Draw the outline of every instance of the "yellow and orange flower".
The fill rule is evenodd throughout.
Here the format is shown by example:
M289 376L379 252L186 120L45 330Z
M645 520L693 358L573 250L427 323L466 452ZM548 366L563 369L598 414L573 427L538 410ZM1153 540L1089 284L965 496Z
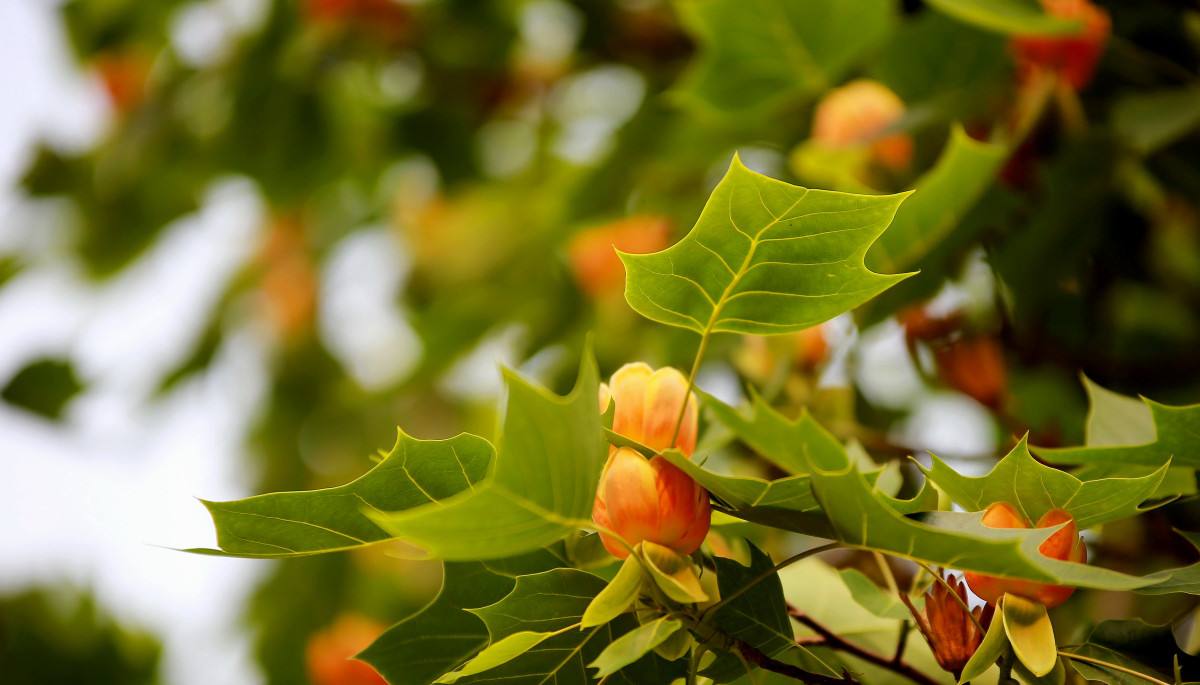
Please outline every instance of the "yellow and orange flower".
M612 447L594 502L593 519L601 531L601 538L606 549L618 558L628 557L630 547L646 540L667 547L681 554L689 554L699 548L709 530L711 510L707 491L685 473L661 457L646 458L634 449ZM614 404L613 431L658 451L674 447L690 457L695 448L698 425L697 401L695 395L688 392L686 379L677 370L670 368L654 370L643 362L623 365L600 390L600 411L607 411L610 401ZM677 436L674 426L682 413Z
M331 626L311 637L306 648L306 659L309 678L316 685L386 685L386 680L368 664L353 657L371 644L386 628L383 624L358 614L346 614L339 617Z
M1006 592L1039 602L1049 608L1056 607L1066 601L1074 592L1074 587L1047 584L1021 580L999 578L983 574L967 572L965 578L972 591L981 598L995 604ZM1050 558L1086 564L1087 556L1086 547L1071 514L1061 509L1054 509L1043 515L1033 528L1046 528L1066 524L1043 542L1038 548L1041 553ZM989 506L982 517L982 524L994 528L1030 528L1030 523L1007 502L996 502Z
M1091 79L1098 61L1105 47L1111 27L1111 22L1108 13L1087 0L1042 0L1042 4L1047 13L1056 17L1078 21L1082 25L1078 33L1066 36L1019 36L1012 41L1012 49L1018 65L1019 74L1025 81L1038 72L1047 71L1057 74L1061 79L1077 91L1083 88Z
M870 144L872 159L881 166L896 171L906 169L912 160L913 144L911 137L903 133L880 137L882 132L902 117L905 111L904 103L895 93L882 84L872 80L860 79L829 92L815 108L812 140L828 148L837 149Z

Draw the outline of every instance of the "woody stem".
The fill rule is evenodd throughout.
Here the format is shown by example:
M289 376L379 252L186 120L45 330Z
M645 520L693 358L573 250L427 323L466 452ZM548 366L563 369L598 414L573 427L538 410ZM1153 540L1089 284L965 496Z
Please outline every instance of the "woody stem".
M820 645L843 652L897 674L919 685L937 685L939 681L918 670L903 660L897 660L874 653L846 640L796 608L789 605L788 612L790 616L813 631L821 638Z

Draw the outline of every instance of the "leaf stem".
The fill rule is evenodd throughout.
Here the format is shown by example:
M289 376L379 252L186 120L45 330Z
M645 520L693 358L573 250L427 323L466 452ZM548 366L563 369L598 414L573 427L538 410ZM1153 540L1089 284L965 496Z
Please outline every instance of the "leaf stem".
M702 334L687 380L687 385L679 413L676 418L669 445L674 446L679 434L695 384L695 380L711 335L711 320L709 325Z
M687 674L686 685L697 685L697 680L700 662L706 650L705 646L701 644L695 644L692 649L689 661L688 673Z
M1089 663L1123 673L1157 685L1170 685L1167 682L1136 670L1097 658L1082 655L1062 650L1058 650L1058 654L1062 657Z
M705 610L702 615L702 619L707 616L716 613L720 608L754 588L759 583L792 564L807 558L843 546L838 541L816 547L810 548L785 559L751 579L736 591L728 596L723 598Z
M879 655L846 640L803 612L789 605L788 612L790 616L816 633L823 640L819 644L846 653L890 671L920 685L938 685L938 681L904 661Z

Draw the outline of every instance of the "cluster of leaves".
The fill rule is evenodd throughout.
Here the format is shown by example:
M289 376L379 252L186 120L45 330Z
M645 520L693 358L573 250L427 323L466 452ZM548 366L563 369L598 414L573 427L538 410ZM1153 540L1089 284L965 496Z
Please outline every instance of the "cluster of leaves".
M285 272L283 300L300 303L299 325L282 325L268 407L257 429L262 491L285 491L234 502L210 502L221 554L277 560L352 551L282 564L254 605L268 674L276 682L296 682L304 639L341 609L355 607L396 623L362 655L392 682L665 682L687 675L686 651L703 677L727 683L751 669L888 683L898 665L935 673L930 651L901 627L908 616L884 574L806 560L776 573L762 547L784 555L793 532L900 561L1137 595L1146 615L1175 620L1180 647L1195 652L1184 596L1200 587L1188 542L1159 527L1196 524L1187 498L1196 493L1198 409L1126 398L1085 380L1090 409L1083 434L1071 419L1082 398L1074 372L1165 398L1194 398L1200 336L1194 165L1198 112L1193 52L1195 15L1155 5L1111 7L1115 35L1094 85L1073 103L1097 120L1082 128L1044 114L1018 135L1009 35L1067 35L1077 28L1018 0L899 2L887 0L728 0L564 5L585 27L574 55L549 65L519 63L520 11L510 2L384 3L390 14L355 14L372 3L268 2L262 24L210 64L189 62L170 44L170 18L180 3L76 2L63 12L81 59L101 68L113 57L144 60L144 84L98 148L82 153L43 148L24 179L30 195L70 198L76 209L72 253L96 279L111 276L144 253L172 220L196 208L209 184L231 173L251 178L271 209L270 248L237 280L162 383L162 393L205 369L224 343L249 292L273 297L272 274ZM903 463L907 449L876 439L895 417L861 398L797 390L792 368L782 384L741 371L755 391L747 408L706 396L706 450L745 457L735 473L668 451L662 455L707 488L717 509L717 535L744 564L707 551L695 561L703 600L653 562L617 569L585 531L605 452L604 421L594 410L599 370L641 357L681 366L736 355L743 334L787 335L850 311L864 329L932 296L983 247L1001 290L988 311L956 332L997 334L1014 364L1011 392L996 414L1015 436L1034 430L985 476L969 478L936 457L921 475ZM319 266L357 226L394 222L414 261L402 299L424 351L414 372L383 390L363 390L325 348L311 301ZM524 331L513 356L523 362L548 351L579 350L587 329L597 331L570 394L561 397L509 372L497 436L421 440L404 433L371 471L343 486L314 490L362 467L358 457L383 443L398 415L414 435L486 426L494 409L447 396L446 372L481 342L514 325ZM917 142L912 168L864 183L806 140L813 105L826 91L858 75L886 84L909 108L892 128ZM712 189L692 231L664 252L625 256L628 308L590 301L554 255L583 226L606 222L622 207L689 225ZM635 69L647 95L596 161L571 164L554 151L563 131L543 93L606 64ZM1157 631L1057 619L1063 655L1050 676L1117 681L1133 670L1164 681L1172 656L1137 648ZM997 499L1018 504L1029 519L1062 507L1109 545L1090 567L1050 560L1037 551L1048 531L999 531L980 526L978 511ZM403 542L445 561L435 597L379 600L363 558ZM3 398L54 416L81 387L67 362L36 365L10 383ZM490 125L526 124L533 110L531 160L512 175L489 175L476 149ZM1031 632L991 630L972 669L1001 661L1028 682L1006 647L1032 633L1044 649L1046 624L1034 616ZM432 201L418 204L396 180L414 158L436 169L441 181ZM714 168L741 146L750 165L813 186L812 191L752 172L736 159L713 190ZM1111 543L1147 531L1169 552L1138 564L1139 547ZM385 84L416 64L421 85L412 97L398 97ZM855 607L821 612L831 596ZM789 615L788 604L827 633Z

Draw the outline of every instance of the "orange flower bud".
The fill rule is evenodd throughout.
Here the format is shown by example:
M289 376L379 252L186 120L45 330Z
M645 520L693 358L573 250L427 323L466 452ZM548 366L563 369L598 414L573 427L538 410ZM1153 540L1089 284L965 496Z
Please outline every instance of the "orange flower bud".
M685 473L660 456L648 460L631 448L612 448L594 502L593 519L601 529L601 538L607 550L618 558L625 558L629 552L625 545L604 531L613 531L631 546L646 540L668 547L681 554L690 554L700 546L708 532L711 510L707 491ZM687 393L687 381L681 373L670 367L655 370L641 362L625 365L612 375L609 385L600 387L600 412L606 411L610 401L614 403L613 431L656 450L665 450L673 445L689 457L695 449L698 420L697 402L694 394ZM672 444L672 435L682 409L683 416L677 436Z
M1083 88L1091 79L1110 32L1111 22L1107 13L1087 0L1042 0L1042 4L1047 13L1056 17L1077 20L1081 25L1079 32L1068 36L1026 36L1014 38L1012 47L1022 79L1027 79L1035 72L1044 70L1057 73L1063 80L1076 90Z
M639 362L624 365L613 374L608 386L600 386L600 413L607 411L608 397L615 402L613 431L658 451L664 450L672 446L671 438L682 408L688 384L686 379L678 370L668 367L656 370L643 363ZM694 452L698 427L698 413L695 395L690 393L674 446L688 456Z
M958 578L948 577L945 585L936 581L925 597L924 611L918 612L905 594L900 595L930 646L939 666L958 677L967 663L977 650L982 642L984 635L976 625L976 621L986 630L994 612L994 606L976 607L969 616L964 607L967 601L966 588ZM946 585L950 586L959 599L954 598Z
M795 342L795 353L797 362L802 368L812 370L820 366L828 358L829 346L825 334L823 324L799 331L796 335Z
M946 383L989 407L998 408L1001 404L1007 389L1006 372L1003 350L995 339L987 336L956 341L935 350L939 371Z
M629 551L622 542L607 534L605 530L613 531L632 547L646 540L667 547L680 554L689 554L699 548L709 530L711 510L707 491L685 473L661 457L647 459L632 448L618 448L610 455L594 502L593 519L601 529L601 539L606 549L617 558L627 558Z
M881 132L894 123L905 113L904 104L897 95L881 83L861 78L829 92L817 106L814 116L812 140L830 148L841 148L870 143L873 161L885 167L894 170L902 170L909 165L914 150L911 136L903 134L878 137Z
M1037 601L1050 608L1060 605L1072 595L1076 588L1011 579L1006 579L970 572L963 574L972 591L977 595L990 603L996 603L1006 592ZM1063 509L1054 509L1043 515L1034 528L1044 528L1065 525L1040 544L1039 551L1047 557L1079 563L1086 563L1086 548L1071 515ZM989 506L981 520L984 525L993 528L1029 528L1029 522L1010 505L1004 502L996 502Z
M144 101L151 64L149 58L140 53L107 53L96 57L95 66L100 76L105 89L114 108L118 113L123 114L134 109Z
M355 614L347 614L340 617L329 627L311 637L306 648L306 658L309 677L314 685L386 685L386 680L368 664L352 658L372 643L386 629L384 625L363 616Z
M647 253L659 251L667 247L670 236L670 223L666 218L654 216L635 216L582 231L573 236L568 246L568 256L573 273L581 289L593 297L610 292L619 291L624 281L624 268L615 250L631 253Z

